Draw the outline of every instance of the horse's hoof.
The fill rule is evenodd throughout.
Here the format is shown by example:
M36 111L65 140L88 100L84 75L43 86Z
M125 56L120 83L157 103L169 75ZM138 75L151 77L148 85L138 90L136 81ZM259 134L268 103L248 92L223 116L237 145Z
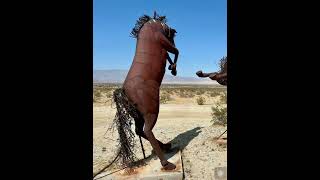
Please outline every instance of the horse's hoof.
M165 164L162 164L164 170L174 170L176 168L176 164L175 166L174 164L167 161Z
M203 77L203 75L202 71L197 71L196 74L198 77Z
M172 75L175 76L177 75L177 73L176 69L173 69L171 72Z

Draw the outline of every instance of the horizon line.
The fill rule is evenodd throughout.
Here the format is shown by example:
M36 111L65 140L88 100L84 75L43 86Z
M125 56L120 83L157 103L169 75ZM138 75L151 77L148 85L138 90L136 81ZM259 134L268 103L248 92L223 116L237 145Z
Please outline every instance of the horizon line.
M130 69L93 69L93 71L107 71L120 70L127 71ZM197 78L196 73L195 76L178 76L180 75L175 76L171 75L174 77L178 77L191 78ZM166 74L165 72L165 75L169 75L170 77L170 74ZM201 79L204 80L206 81L206 79Z

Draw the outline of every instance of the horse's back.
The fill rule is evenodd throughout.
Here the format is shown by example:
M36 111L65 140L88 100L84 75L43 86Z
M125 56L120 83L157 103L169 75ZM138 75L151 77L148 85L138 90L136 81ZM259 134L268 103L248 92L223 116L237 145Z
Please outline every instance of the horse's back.
M166 61L166 51L162 47L159 41L157 41L155 34L155 30L149 25L145 25L141 30L138 36L135 55L131 66L123 86L128 97L137 107L139 111L143 114L150 113L157 114L159 110L159 91L162 80L165 73Z

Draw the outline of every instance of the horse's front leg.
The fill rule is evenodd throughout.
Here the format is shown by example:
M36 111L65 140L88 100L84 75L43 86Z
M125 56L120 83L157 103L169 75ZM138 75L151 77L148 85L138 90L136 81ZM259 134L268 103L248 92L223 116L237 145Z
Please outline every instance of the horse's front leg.
M173 65L174 64L171 58L167 52L167 59L170 64L170 65ZM172 70L171 66L170 66L169 65L169 70Z
M149 141L152 147L156 154L159 158L161 163L165 170L172 170L176 168L176 166L166 160L158 142L153 133L152 130L157 120L157 114L153 114L149 113L145 115L144 114L145 125L144 129L144 133Z
M156 35L163 48L167 51L174 54L175 55L173 64L171 66L172 72L171 72L175 77L177 73L176 69L176 66L179 54L179 50L174 46L175 45L171 43L162 33L158 32ZM170 64L171 59L172 58L168 58L168 54L167 53L167 58L169 61Z
M174 63L173 62L168 53L167 54L167 59L170 64L168 68L170 71L171 69L171 74L175 76L177 73L176 68L176 64Z

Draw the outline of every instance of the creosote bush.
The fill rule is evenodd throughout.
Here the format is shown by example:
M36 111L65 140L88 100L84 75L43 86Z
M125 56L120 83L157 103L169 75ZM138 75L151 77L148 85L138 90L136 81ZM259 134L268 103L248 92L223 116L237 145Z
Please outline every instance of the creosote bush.
M160 95L160 103L163 104L168 103L166 102L171 100L171 99L170 95L168 93L164 93Z
M205 102L205 98L201 96L196 99L197 101L198 106L199 105L203 105Z
M212 117L212 121L214 125L224 125L224 127L227 123L227 104L226 106L227 100L227 93L223 93L220 98L220 102L216 104L216 105L211 108L212 110L212 114L211 112Z

